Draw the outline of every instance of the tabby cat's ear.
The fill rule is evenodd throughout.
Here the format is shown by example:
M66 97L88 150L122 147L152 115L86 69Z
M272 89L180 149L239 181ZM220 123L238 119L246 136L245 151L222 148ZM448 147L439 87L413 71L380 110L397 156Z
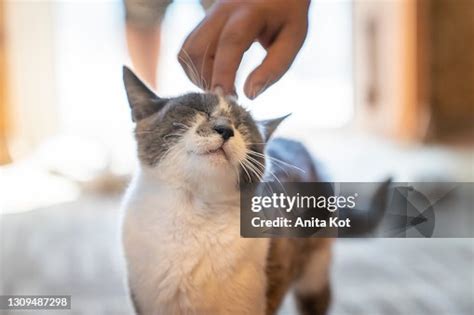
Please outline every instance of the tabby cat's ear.
M277 118L260 121L257 121L257 124L261 132L265 142L267 142L282 121L291 115L291 113L284 116Z
M123 65L123 79L132 115L132 120L136 122L157 112L164 107L168 100L159 97L150 89L127 67Z

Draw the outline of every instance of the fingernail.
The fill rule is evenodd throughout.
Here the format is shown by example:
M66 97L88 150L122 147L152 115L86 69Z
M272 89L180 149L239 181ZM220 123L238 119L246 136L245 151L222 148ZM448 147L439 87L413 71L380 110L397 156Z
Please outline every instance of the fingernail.
M258 96L264 91L264 87L263 84L256 84L253 86L252 93L250 95L250 99L254 99Z
M213 90L214 93L220 96L224 96L224 91L222 87L223 86L218 85L214 87Z

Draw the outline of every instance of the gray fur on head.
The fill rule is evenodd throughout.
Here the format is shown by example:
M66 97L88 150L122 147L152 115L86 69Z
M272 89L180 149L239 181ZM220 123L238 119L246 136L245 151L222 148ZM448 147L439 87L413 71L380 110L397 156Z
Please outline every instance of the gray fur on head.
M258 174L264 172L264 144L285 117L260 122L256 122L247 110L237 104L235 99L230 97L223 97L210 93L191 93L172 98L160 98L150 89L128 68L124 66L123 71L124 82L133 120L136 124L135 137L137 142L138 154L141 163L150 167L154 167L167 157L175 163L186 163L192 165L193 169L204 167L208 160L202 159L207 153L214 152L214 146L220 146L230 165L226 172L239 168L240 179L246 181L254 181L259 178ZM220 125L232 130L232 138L223 140L218 131ZM196 156L185 161L184 155ZM243 164L249 167L245 169L241 169ZM200 143L195 148L193 142ZM248 171L253 168L258 171ZM218 165L213 162L213 166Z

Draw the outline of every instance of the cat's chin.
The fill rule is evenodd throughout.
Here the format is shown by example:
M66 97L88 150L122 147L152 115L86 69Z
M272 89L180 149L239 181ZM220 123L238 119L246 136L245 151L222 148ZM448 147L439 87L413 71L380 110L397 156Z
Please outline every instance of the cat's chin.
M230 163L228 154L226 152L223 147L219 147L219 148L211 150L196 154L199 159L204 162L208 162L215 166L220 165L226 165Z
M225 152L222 148L218 148L220 149L213 150L200 155L203 157L212 160L227 160L227 156Z
M200 158L204 160L204 163L208 163L212 166L214 167L221 166L225 166L229 165L229 161L225 153L222 149L220 149L215 151L200 155Z

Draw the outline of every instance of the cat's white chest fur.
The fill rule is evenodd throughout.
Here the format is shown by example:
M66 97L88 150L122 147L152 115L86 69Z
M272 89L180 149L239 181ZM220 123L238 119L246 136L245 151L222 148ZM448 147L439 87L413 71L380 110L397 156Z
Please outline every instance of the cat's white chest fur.
M139 309L141 315L220 314L242 314L263 315L265 311L265 298L266 280L265 269L269 243L269 239L245 239L240 237L238 192L222 192L218 195L213 195L213 190L198 194L159 182L143 173L139 173L136 177L128 192L124 202L123 241L130 287Z

